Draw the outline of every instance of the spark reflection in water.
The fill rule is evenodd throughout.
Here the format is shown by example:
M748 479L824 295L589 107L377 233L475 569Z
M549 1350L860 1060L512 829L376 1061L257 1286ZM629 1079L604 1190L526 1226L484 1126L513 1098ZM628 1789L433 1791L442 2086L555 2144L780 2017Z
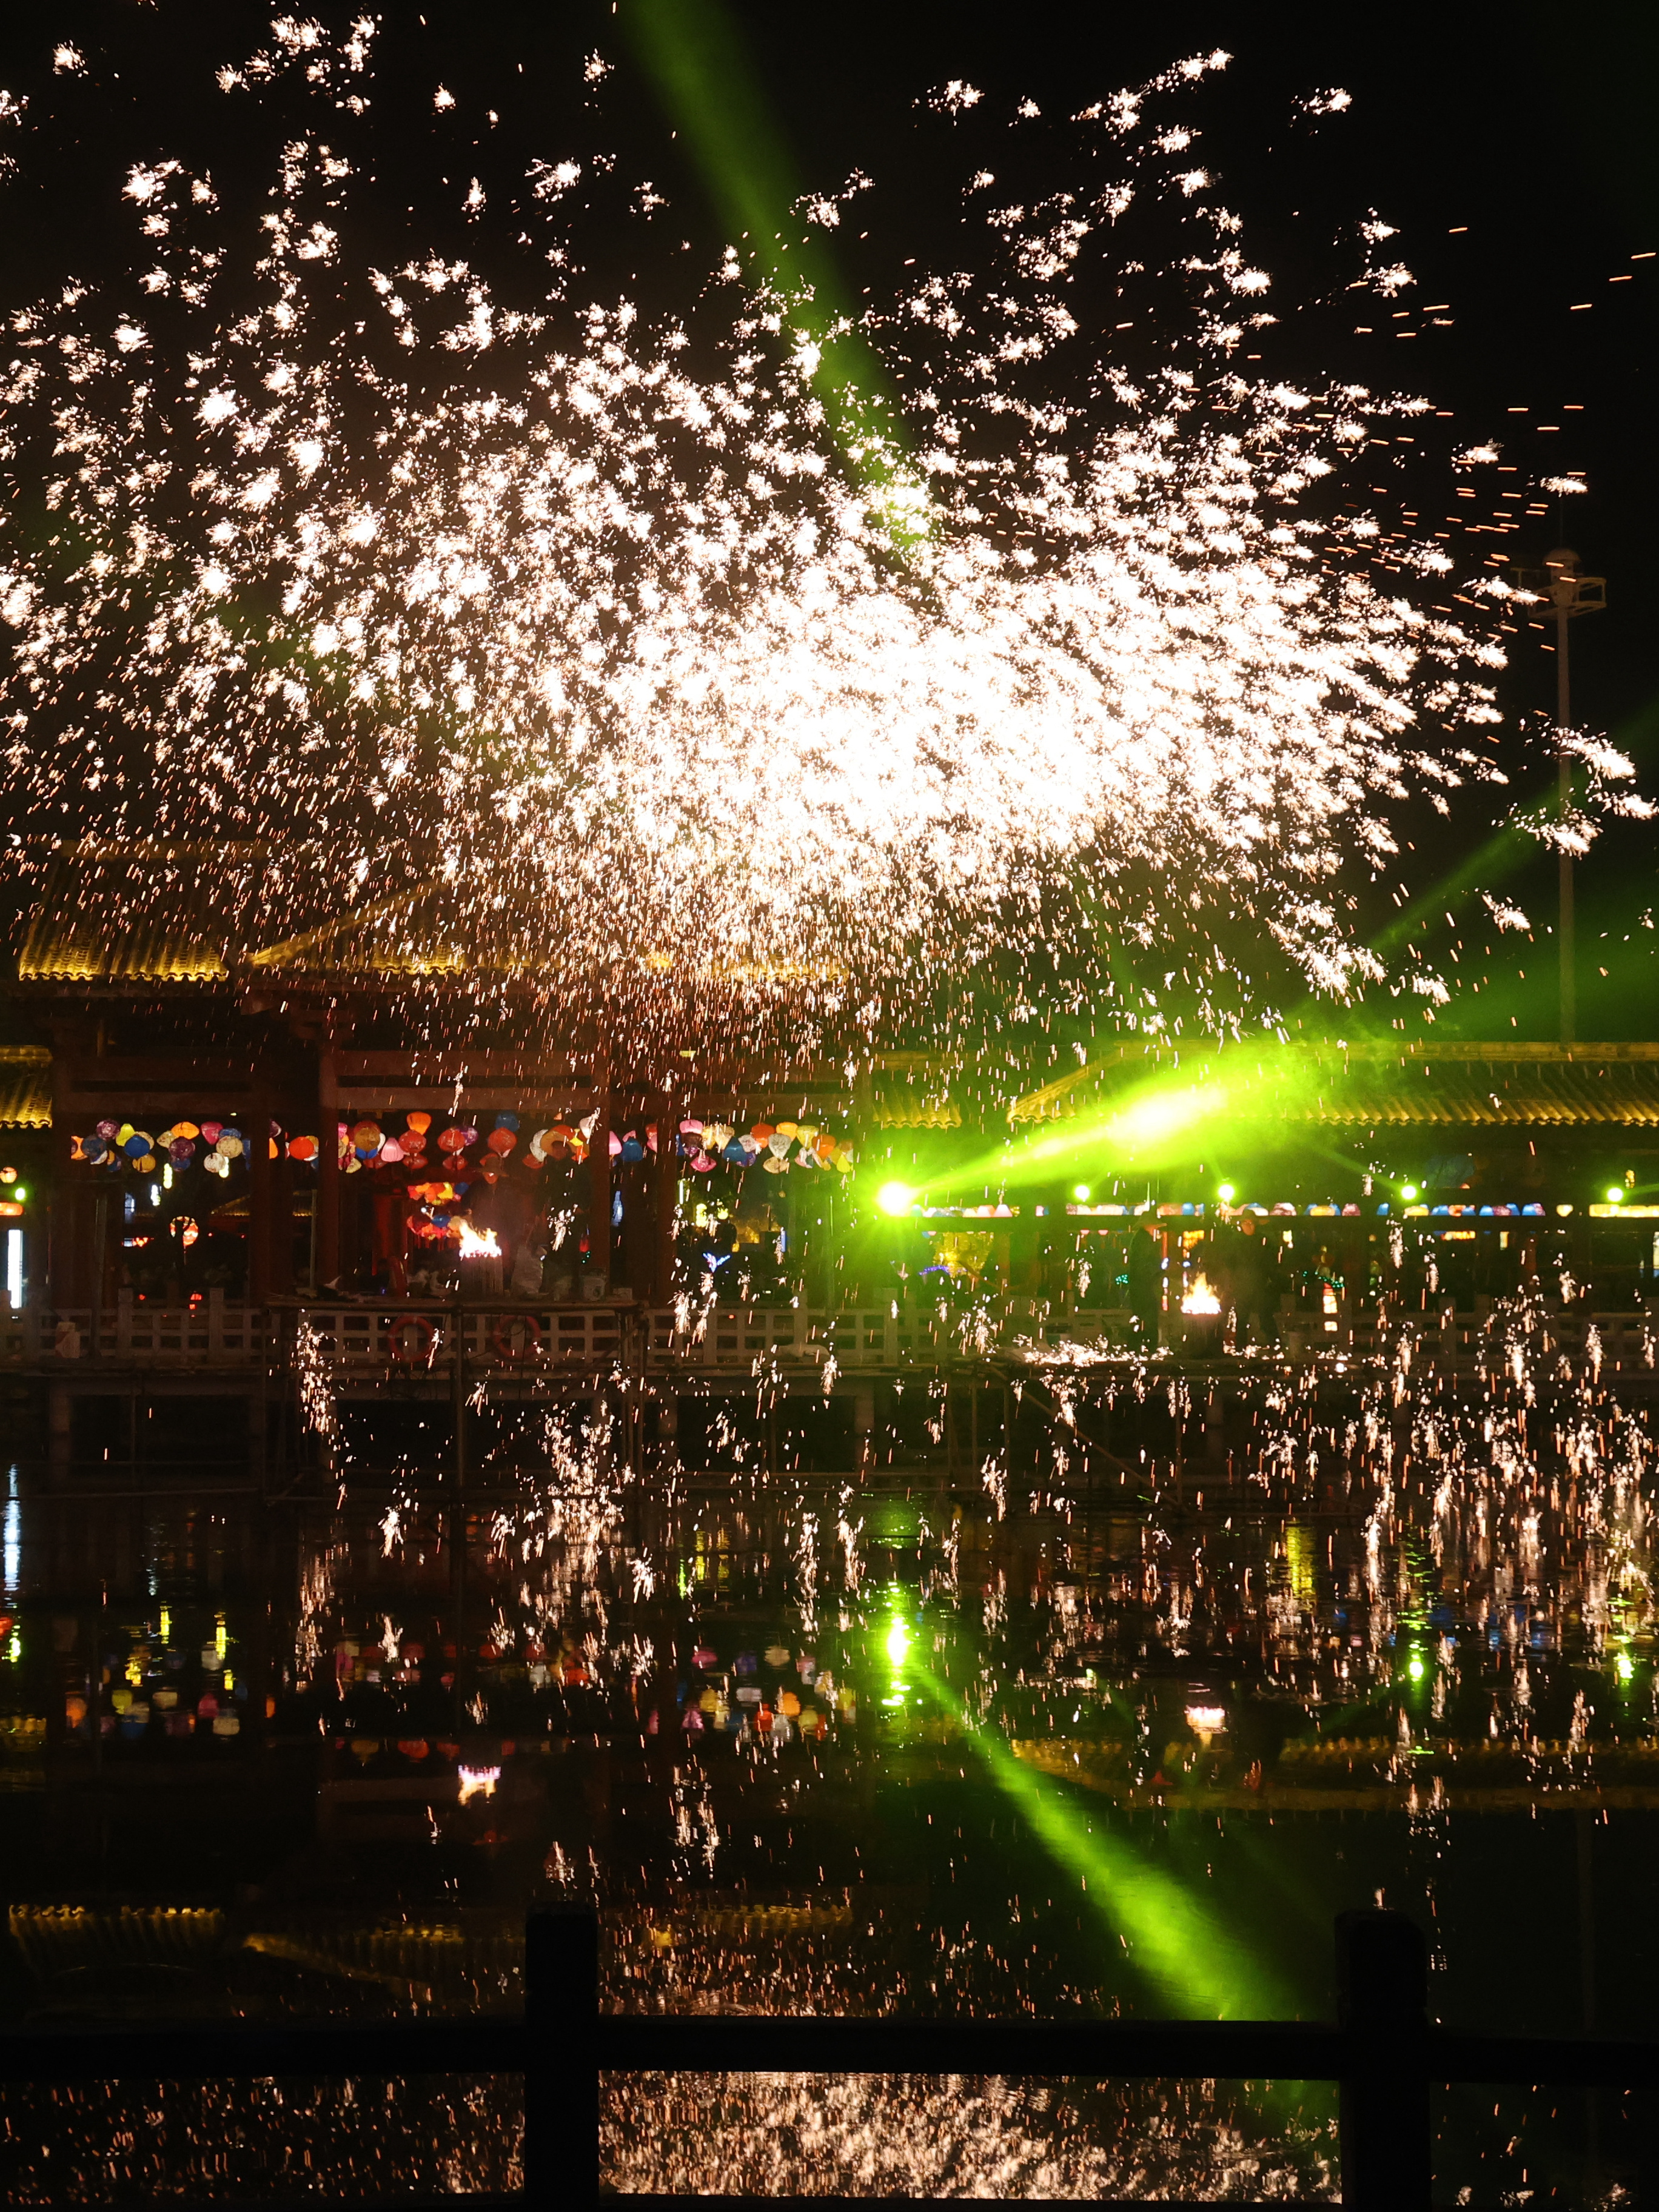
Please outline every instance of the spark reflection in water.
M592 1897L605 1926L605 2002L682 2011L1328 2014L1331 1916L1380 1892L1436 1929L1441 2016L1489 2025L1489 1960L1527 1929L1528 1971L1506 1986L1507 2025L1557 2027L1577 1989L1572 1818L1595 1820L1605 1880L1633 1879L1658 1801L1647 1372L1564 1352L1554 1312L1522 1298L1494 1310L1478 1382L1337 1358L1242 1376L1223 1417L1164 1363L1055 1357L1066 1409L1004 1440L1006 1516L935 1456L854 1490L756 1464L723 1478L624 1460L617 1425L546 1417L537 1456L497 1470L473 1511L460 1583L439 1480L408 1481L391 1535L384 1483L360 1472L344 1499L300 1505L265 1747L169 1735L161 1691L187 1712L200 1686L181 1646L246 1675L236 1598L210 1601L173 1554L147 1569L139 1611L161 1589L170 1626L121 1632L141 1727L119 1721L104 1747L111 1766L255 1755L309 1807L322 1757L323 1828L242 1844L243 1897L218 1927L199 2002L278 2009L465 2009L516 2002L516 1923L538 1893ZM1328 2194L1337 2185L1325 2091L806 2081L774 2076L612 2087L606 2153L620 2186L1035 2193ZM1571 2168L1575 2117L1499 2103L1510 2154L1467 2112L1443 2122L1441 2165L1484 2180ZM432 2134L434 2149L483 2180L506 2172L506 2106L482 2087ZM67 1926L24 1911L40 2008L74 2005ZM1599 1977L1607 2027L1639 2004L1646 1935L1626 1927ZM387 2159L379 2124L319 2100L304 2108L343 2155ZM185 1842L176 1827L91 1879L123 1887ZM24 1500L23 1585L39 1580L52 1506ZM107 2172L85 2102L76 2106L89 2194ZM410 1815L362 1832L394 1783Z

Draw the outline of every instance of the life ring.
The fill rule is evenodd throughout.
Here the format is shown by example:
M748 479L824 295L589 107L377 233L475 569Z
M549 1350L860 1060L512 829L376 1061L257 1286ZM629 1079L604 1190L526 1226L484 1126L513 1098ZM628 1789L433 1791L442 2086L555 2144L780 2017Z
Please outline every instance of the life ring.
M393 1360L412 1366L428 1364L437 1334L432 1323L422 1315L407 1315L394 1320L386 1330L386 1342ZM411 1341L410 1332L415 1333Z
M514 1362L532 1358L541 1351L542 1331L535 1318L527 1313L501 1314L496 1319L491 1331L491 1342L499 1357Z

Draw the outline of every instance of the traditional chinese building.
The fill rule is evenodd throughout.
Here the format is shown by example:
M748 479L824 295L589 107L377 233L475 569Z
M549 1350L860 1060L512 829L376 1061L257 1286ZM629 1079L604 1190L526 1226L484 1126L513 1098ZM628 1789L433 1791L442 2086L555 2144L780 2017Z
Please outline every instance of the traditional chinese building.
M0 1071L8 1328L0 1358L51 1381L55 1457L71 1457L70 1399L143 1389L245 1390L257 1371L264 1401L290 1394L301 1322L325 1344L341 1388L444 1395L465 1368L524 1396L559 1377L574 1389L625 1357L642 1373L665 1364L701 1391L769 1362L782 1387L818 1390L826 1366L867 1433L874 1377L960 1359L962 1333L927 1310L935 1293L965 1286L997 1314L988 1343L1127 1326L1124 1235L1141 1223L1154 1231L1167 1312L1202 1264L1223 1180L1321 1297L1310 1340L1357 1342L1399 1231L1443 1242L1442 1273L1469 1300L1559 1245L1582 1283L1601 1272L1609 1307L1630 1313L1654 1294L1659 1202L1659 1046L1377 1042L1273 1049L1115 1043L1060 1073L1003 1081L908 1048L848 1066L763 1066L690 1040L644 1046L608 997L550 1016L526 940L463 922L432 888L297 911L271 894L268 859L254 847L97 844L63 848L21 934ZM1206 1157L1158 1176L1124 1170L1120 1155L1148 1097L1219 1101ZM1048 1177L1025 1164L1005 1189L1001 1158L1030 1135L1057 1140ZM697 1287L714 1302L690 1336L675 1297ZM1103 1170L1073 1180L1098 1132ZM464 1237L485 1249L471 1272L456 1252Z

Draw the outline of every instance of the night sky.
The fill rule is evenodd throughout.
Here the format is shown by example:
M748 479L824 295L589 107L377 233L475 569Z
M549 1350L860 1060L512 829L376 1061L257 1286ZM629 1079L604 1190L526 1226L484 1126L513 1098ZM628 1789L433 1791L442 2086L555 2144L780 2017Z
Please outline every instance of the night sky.
M948 78L968 80L1003 106L1024 95L1056 119L1189 55L1224 46L1236 58L1207 94L1202 158L1245 222L1251 254L1273 272L1278 309L1328 287L1334 243L1371 210L1398 228L1393 247L1418 280L1397 301L1291 313L1263 342L1265 363L1305 384L1333 374L1425 395L1436 410L1419 451L1382 454L1344 490L1371 498L1386 528L1402 510L1426 530L1455 520L1458 561L1534 560L1565 539L1608 582L1609 609L1575 629L1575 713L1635 757L1644 789L1659 793L1659 684L1649 650L1659 570L1647 507L1658 447L1652 395L1659 245L1659 178L1651 155L1659 90L1659 16L1629 4L1572 15L1539 5L1360 9L976 4L846 0L832 9L743 3L718 33L733 130L758 134L799 188L836 187L854 167L875 175L867 239L834 241L848 293L859 290L861 255L890 264L937 249L936 140L917 125L918 100ZM373 116L341 124L374 175L348 252L379 259L435 244L468 253L506 296L519 280L510 206L514 180L586 132L667 196L670 226L707 260L727 228L639 56L656 0L534 7L442 1L383 15ZM222 201L257 222L284 117L213 90L212 70L268 35L270 9L123 3L9 11L0 33L0 84L29 101L5 200L3 306L128 265L131 234L118 190L129 163L170 154L211 169ZM1581 875L1580 1036L1613 1037L1654 1033L1654 832L1646 824L1613 827ZM1454 1033L1548 1036L1553 1016L1553 947L1505 939L1486 957L1485 923L1455 901L1456 922L1431 921L1489 984L1439 1017ZM1522 470L1584 471L1590 492L1510 533L1469 538L1445 456L1452 447L1490 439ZM1520 635L1501 684L1507 762L1522 792L1543 789L1542 754L1511 734L1523 715L1553 704L1554 669L1535 632ZM1494 800L1478 793L1449 823L1410 817L1412 886L1426 892L1487 837ZM1547 921L1554 864L1533 862L1496 886ZM585 101L580 58L596 49L616 64L600 118ZM1310 128L1297 100L1332 86L1352 94L1352 107ZM650 296L636 236L617 237L616 279ZM491 222L469 224L459 198L472 174L491 188ZM78 47L85 70L54 74L52 48ZM1502 480L1486 471L1475 507L1488 520ZM436 82L453 92L454 108L434 113ZM318 10L331 27L356 11Z

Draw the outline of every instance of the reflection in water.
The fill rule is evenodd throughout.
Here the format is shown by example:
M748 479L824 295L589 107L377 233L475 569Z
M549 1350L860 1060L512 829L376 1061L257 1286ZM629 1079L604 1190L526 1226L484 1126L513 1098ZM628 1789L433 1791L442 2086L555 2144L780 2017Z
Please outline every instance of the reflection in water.
M626 1389L586 1407L542 1407L534 1458L457 1500L434 1473L374 1485L337 1460L328 1492L275 1498L9 1497L7 1577L21 1593L4 1692L13 2014L37 2018L510 2008L520 2001L518 1928L537 1896L591 1896L605 1925L605 2002L625 2008L1328 2014L1333 1913L1382 1895L1432 1929L1443 2019L1513 2029L1639 2028L1652 1935L1615 1905L1637 1894L1658 1797L1646 1382L1563 1355L1540 1304L1497 1310L1477 1387L1389 1364L1189 1370L1062 1346L1025 1365L969 1486L923 1462L827 1483L750 1463L714 1479L640 1451ZM607 2152L618 2186L1076 2194L1328 2195L1337 2188L1330 2093L1320 2086L876 2083L762 2078L617 2085L607 2106ZM388 2111L334 2089L236 2112L248 2189L295 2172L278 2143L363 2178L506 2184L516 2084L399 2086ZM1576 2202L1587 2156L1610 2187L1625 2157L1617 2106L1446 2106L1442 2177ZM105 2092L88 2093L37 2175L107 2195L137 2171ZM170 2091L173 2163L223 2130Z
M7 1486L3 1537L0 1539L0 1593L9 1603L15 1599L20 1585L21 1521L20 1498L20 1471L15 1464L7 1469Z

